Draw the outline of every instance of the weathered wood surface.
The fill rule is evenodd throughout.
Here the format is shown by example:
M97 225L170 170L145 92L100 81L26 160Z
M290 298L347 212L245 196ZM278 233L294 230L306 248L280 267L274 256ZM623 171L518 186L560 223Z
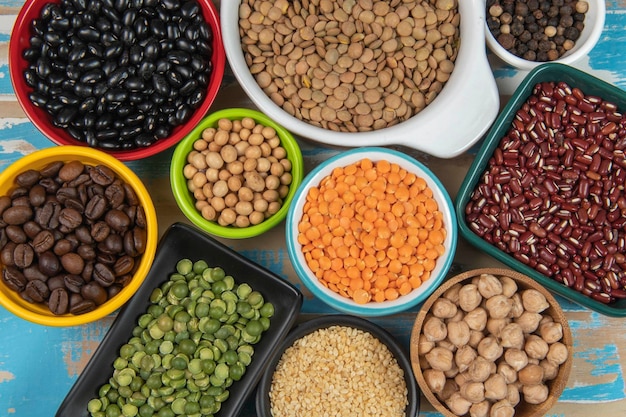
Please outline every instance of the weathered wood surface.
M53 415L104 336L116 314L92 324L68 328L54 328L38 326L17 318L0 307L0 416L36 417ZM626 363L626 325L623 320L602 316L559 298L568 318L575 340L573 369L567 386L559 402L549 413L549 417L626 416L626 383L623 376ZM7 53L13 21L23 2L19 0L0 0L0 171L18 158L35 150L53 146L26 118L15 99L8 72ZM604 31L597 47L576 66L626 90L626 0L606 0L607 14ZM227 245L299 286L305 294L302 319L315 315L335 312L310 296L300 284L289 262L284 243L284 223L262 237L240 241L222 241ZM127 164L142 177L155 202L161 234L175 221L186 221L173 200L168 178L170 150L140 162ZM472 152L450 160L442 160L402 148L427 165L441 178L453 199L472 160ZM460 240L452 273L478 267L499 266L498 262ZM402 314L373 320L389 330L408 347L411 330L417 309ZM213 109L237 106L253 106L228 72L223 87ZM490 60L504 102L524 76L503 65L490 55ZM337 150L320 147L307 141L301 141L307 172L316 164L334 154ZM420 415L434 417L439 415L423 398ZM241 415L254 415L254 408L249 404Z

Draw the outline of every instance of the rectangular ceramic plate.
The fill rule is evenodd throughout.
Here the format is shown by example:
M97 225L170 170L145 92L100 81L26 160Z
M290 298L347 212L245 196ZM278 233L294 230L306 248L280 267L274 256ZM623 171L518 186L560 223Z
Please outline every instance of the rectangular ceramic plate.
M517 111L526 101L537 83L551 81L565 81L571 88L578 87L587 95L595 95L616 104L621 112L626 112L626 92L610 84L577 69L560 64L549 63L538 67L529 73L519 86L492 126L478 152L461 186L455 202L455 208L461 235L472 244L510 267L533 278L551 291L590 309L608 316L619 317L626 317L626 298L607 305L592 299L540 273L482 239L471 230L465 219L465 208L483 173L486 169L495 149L510 127Z
M220 266L239 283L245 282L264 296L265 300L271 302L275 308L275 313L271 320L271 325L255 348L253 359L242 379L233 383L230 389L230 396L223 404L218 416L223 417L236 416L249 395L253 392L271 353L289 331L299 314L303 298L299 290L283 279L246 258L205 234L185 224L175 223L164 234L159 244L154 262L146 279L135 295L122 309L91 359L58 409L56 417L88 417L87 404L91 399L96 397L100 386L108 381L113 372L113 363L119 354L119 349L130 337L140 315L146 312L150 304L149 298L152 291L168 280L171 273L175 272L176 263L181 259L188 258L193 261L204 260L212 267Z

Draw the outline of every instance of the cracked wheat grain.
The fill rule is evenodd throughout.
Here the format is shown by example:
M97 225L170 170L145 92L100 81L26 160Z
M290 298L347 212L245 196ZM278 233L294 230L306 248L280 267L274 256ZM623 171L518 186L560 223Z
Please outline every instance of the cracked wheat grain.
M298 417L337 416L335 417L405 416L405 409L408 403L407 396L408 392L404 378L404 373L388 348L370 333L346 326L333 326L326 329L320 329L299 339L283 353L275 371L269 393L272 417Z

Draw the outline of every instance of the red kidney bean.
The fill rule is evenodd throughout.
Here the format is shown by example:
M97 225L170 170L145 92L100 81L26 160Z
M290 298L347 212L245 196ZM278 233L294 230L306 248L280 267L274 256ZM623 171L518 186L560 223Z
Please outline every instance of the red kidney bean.
M626 181L626 117L618 109L617 105L600 97L587 95L578 87L571 88L566 82L541 82L534 87L532 94L516 113L510 127L494 152L478 186L474 191L466 207L466 219L474 232L521 262L558 281L602 303L610 303L620 298L626 298L626 199L623 185Z

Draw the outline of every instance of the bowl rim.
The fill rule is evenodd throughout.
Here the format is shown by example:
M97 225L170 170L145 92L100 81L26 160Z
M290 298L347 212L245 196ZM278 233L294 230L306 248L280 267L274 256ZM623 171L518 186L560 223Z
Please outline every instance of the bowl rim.
M466 0L458 2L461 15L460 36L464 39L459 50L455 65L463 65L462 71L453 71L438 97L420 112L404 122L382 129L366 132L337 132L312 125L291 115L273 102L258 85L248 69L240 43L238 24L235 24L241 0L222 1L220 13L222 20L231 24L221 25L226 55L234 75L249 98L269 116L283 124L286 128L298 135L326 145L343 147L403 145L442 158L451 158L464 152L480 139L496 117L499 109L500 99L495 79L488 63L484 41L484 0ZM463 115L465 123L449 123L449 114ZM481 97L480 106L467 106L465 101ZM415 123L420 124L421 137L416 137ZM445 140L432 140L442 136L442 126L449 130L444 133ZM471 83L466 82L469 76Z
M411 333L410 342L410 355L413 371L419 386L423 394L436 410L440 412L446 417L458 417L452 412L435 395L428 386L419 365L419 355L417 348L422 327L425 319L435 301L441 297L446 290L460 282L468 280L481 274L492 274L498 276L507 276L515 280L517 284L521 283L530 288L538 290L546 297L550 306L546 311L552 312L551 316L557 319L563 328L563 336L561 340L566 346L568 350L568 360L559 367L558 377L550 382L551 391L546 401L536 405L527 405L531 410L531 414L523 417L535 417L542 416L555 404L565 388L572 369L574 340L568 321L558 302L548 290L530 277L522 273L510 269L488 267L465 271L448 279L429 297L416 317Z
M24 82L23 70L27 64L22 55L23 47L30 44L27 33L30 33L30 22L39 15L40 10L48 3L60 3L61 0L50 0L46 2L35 0L26 0L20 9L11 31L9 43L8 64L11 83L18 102L31 123L51 142L58 145L91 147L84 142L74 139L62 129L53 126L49 120L49 116L45 110L37 108L31 102L27 94L33 89ZM205 20L212 29L213 43L213 50L211 58L212 70L206 96L202 103L194 112L188 121L174 129L168 137L158 140L151 146L129 150L106 150L102 148L93 148L107 153L122 161L131 161L146 158L157 154L177 144L207 112L212 105L220 89L226 66L226 57L222 35L219 12L211 0L198 0Z
M306 176L298 190L290 207L285 228L287 251L293 267L297 275L304 284L314 295L333 308L344 313L365 316L380 316L393 314L404 311L423 302L428 296L445 278L452 264L456 250L458 237L457 224L454 207L447 191L437 176L423 164L407 154L390 149L374 147L363 147L342 152L326 160L317 166ZM300 245L297 240L297 228L301 215L301 207L310 187L318 184L320 180L331 172L335 167L344 166L367 157L374 161L383 159L409 167L424 176L432 190L439 200L444 202L445 209L440 208L444 216L446 227L446 236L445 245L447 249L446 254L437 261L436 269L438 273L432 274L424 284L407 295L392 301L386 301L378 303L372 302L364 305L360 305L320 285L305 264Z
M175 148L170 167L170 178L171 188L176 202L183 213L193 224L214 235L226 238L241 239L257 236L273 228L284 220L297 190L302 182L304 167L303 157L299 146L295 138L289 131L260 111L246 108L228 108L215 111L201 120L196 126ZM203 130L210 127L214 127L221 118L227 118L233 120L240 120L245 117L250 117L257 122L275 129L292 165L292 182L289 187L289 191L280 209L261 223L243 228L238 228L230 226L222 226L215 222L204 219L194 205L195 201L188 190L186 180L182 174L186 161L186 156L193 148L193 143L200 138Z
M580 293L568 287L524 264L508 254L487 243L470 229L465 219L465 207L484 170L488 164L493 152L503 135L497 135L501 130L505 132L516 112L527 99L536 83L542 81L546 81L546 77L553 77L552 80L561 81L576 82L578 86L584 84L583 90L589 94L588 87L593 89L592 94L601 95L603 98L626 103L626 92L607 82L574 67L558 63L544 63L531 70L517 88L486 135L469 169L458 190L455 203L457 221L460 235L470 243L504 264L531 277L555 293L572 301L577 304L610 317L626 317L626 300L619 300L620 307L610 304L604 304Z
M81 146L62 145L35 151L17 160L0 173L0 184L13 184L14 177L26 169L38 166L42 166L55 160L71 161L77 159L88 165L104 164L114 170L117 176L132 186L145 212L147 236L147 243L138 268L130 282L124 287L120 293L92 311L81 315L67 315L42 314L26 307L31 304L20 299L17 293L7 295L4 291L0 291L0 304L17 316L37 324L56 327L80 325L95 321L102 318L115 311L126 303L141 285L148 273L155 255L158 238L158 226L156 209L148 191L143 183L133 171L113 156L92 148ZM2 283L2 288L12 292ZM40 162L45 160L44 164Z
M258 383L256 395L256 409L261 417L272 417L266 413L270 406L270 402L267 395L271 387L272 377L278 362L286 349L290 347L297 340L320 329L328 328L333 326L352 327L371 334L387 347L394 357L400 367L404 372L404 377L407 387L407 397L408 403L405 414L410 417L417 416L420 408L420 389L414 376L409 356L406 350L391 333L379 325L364 318L343 314L332 314L313 318L296 325L283 339L276 347L268 360L263 374Z
M587 56L597 43L603 31L604 27L606 11L606 6L604 0L586 0L590 6L585 18L585 26L578 40L573 48L558 59L550 62L565 64L572 64ZM530 71L544 62L526 60L511 53L502 47L488 28L486 18L485 23L485 39L489 50L505 63L521 70Z

